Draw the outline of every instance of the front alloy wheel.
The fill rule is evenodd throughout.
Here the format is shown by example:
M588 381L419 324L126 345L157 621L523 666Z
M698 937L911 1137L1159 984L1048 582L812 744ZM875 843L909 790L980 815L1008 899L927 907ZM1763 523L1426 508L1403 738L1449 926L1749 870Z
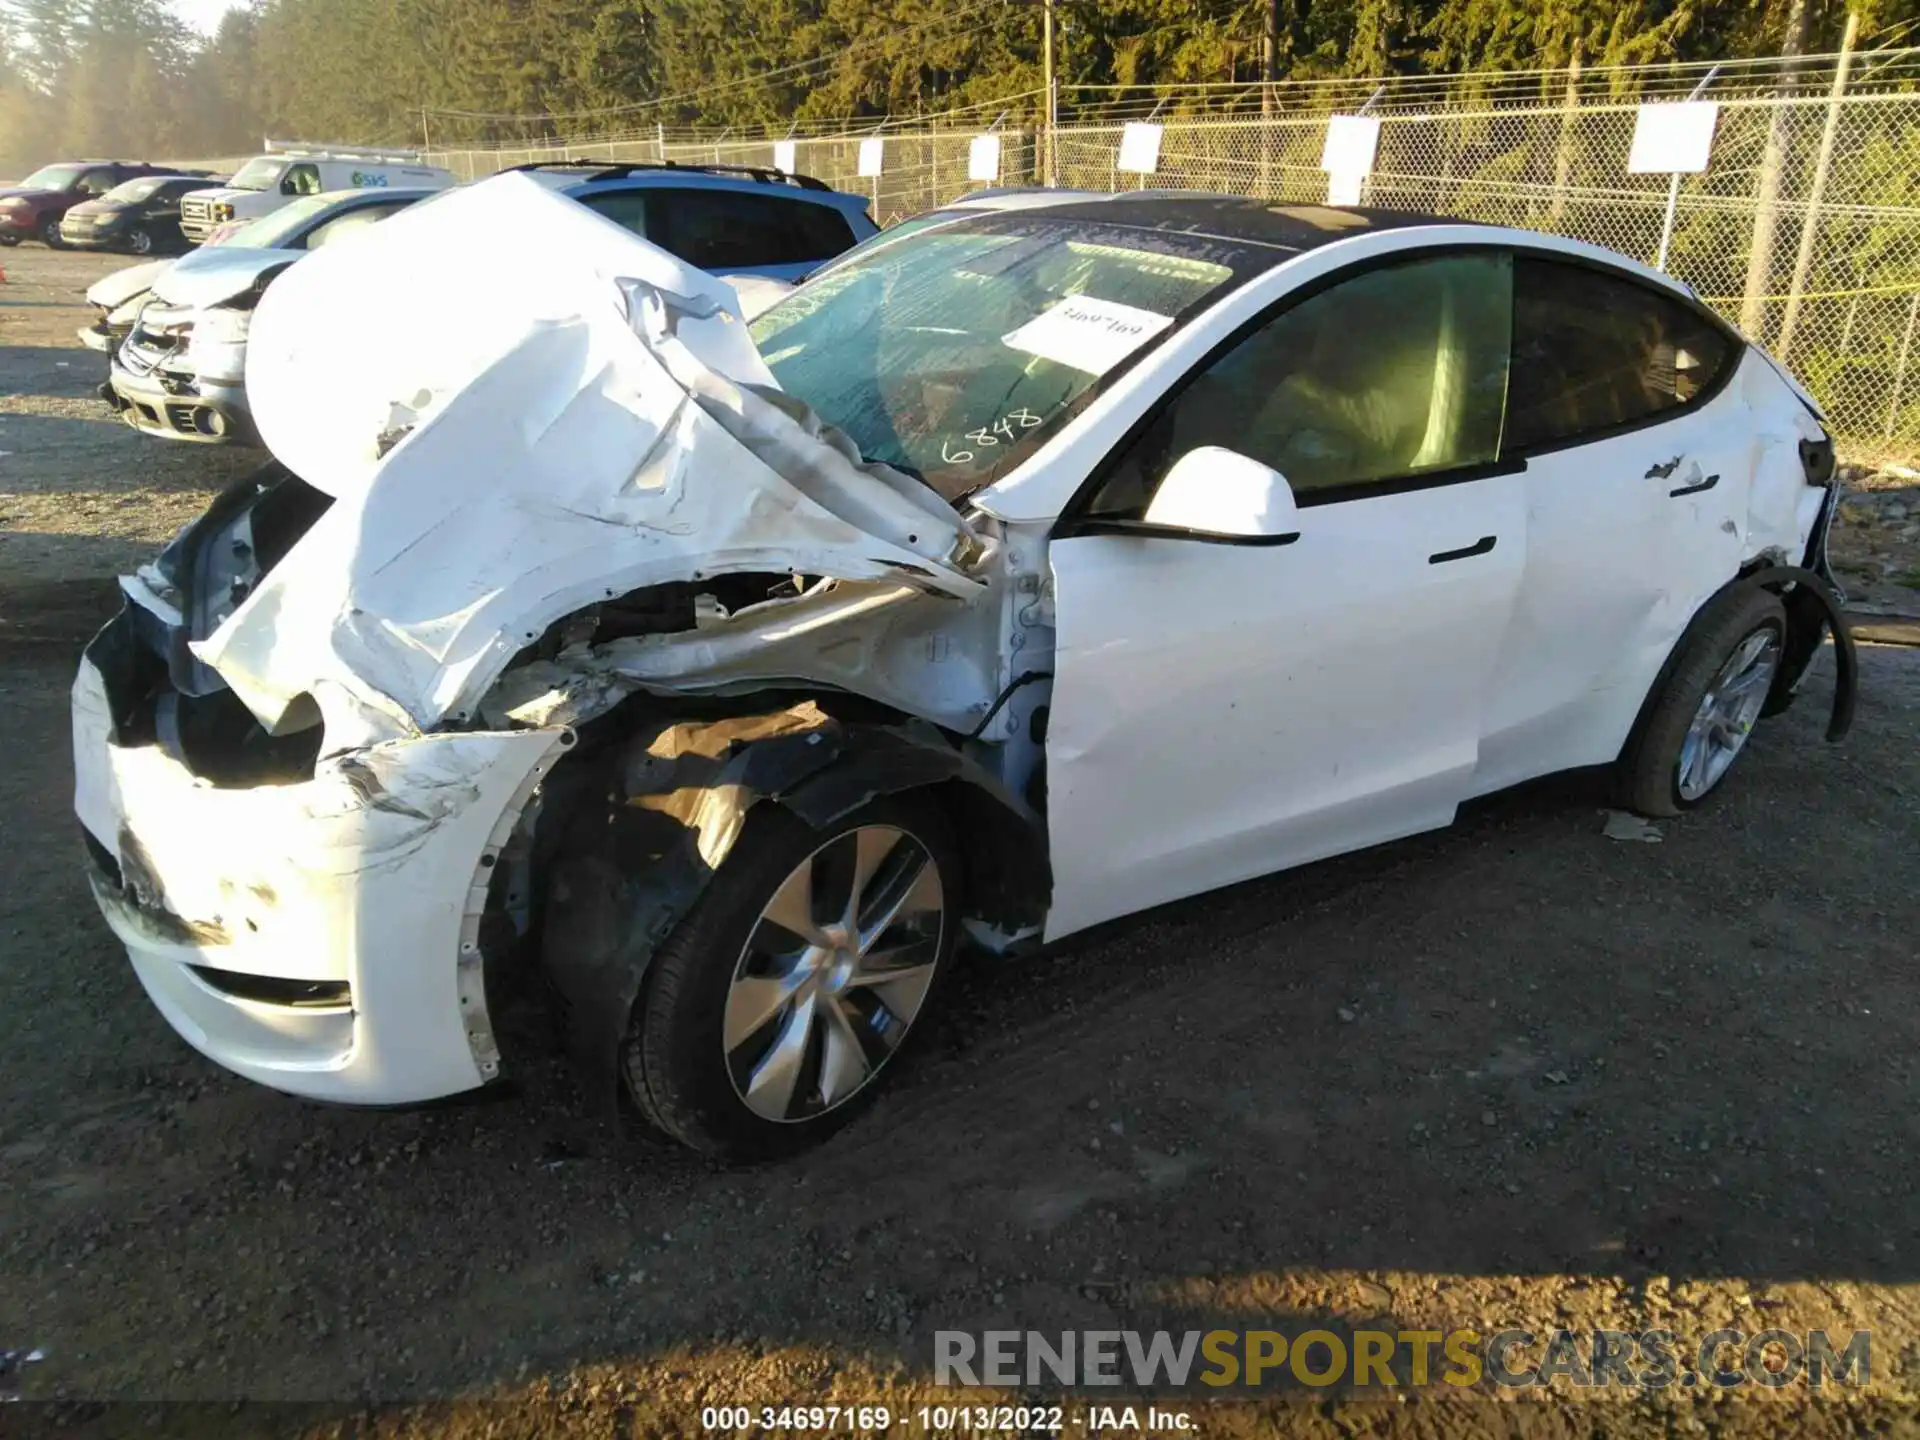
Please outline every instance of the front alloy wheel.
M823 829L814 829L773 801L756 807L707 889L655 955L630 1024L621 1062L626 1090L642 1120L706 1154L753 1160L792 1152L823 1140L869 1103L932 999L956 941L961 870L951 832L940 809L924 795L874 800Z
M153 251L153 241L150 233L144 226L136 226L128 232L127 240L131 253L144 257Z
M734 1092L759 1117L781 1123L803 1120L843 1105L871 1083L904 1037L925 1001L940 954L945 908L940 872L922 842L893 825L864 825L823 844L793 868L765 905L739 958L728 993L723 1047Z

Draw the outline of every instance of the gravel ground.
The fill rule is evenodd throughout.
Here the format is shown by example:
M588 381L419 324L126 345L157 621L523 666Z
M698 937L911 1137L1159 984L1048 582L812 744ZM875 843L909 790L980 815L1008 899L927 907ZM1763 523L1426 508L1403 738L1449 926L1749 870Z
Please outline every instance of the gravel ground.
M1669 1392L1660 1396L1515 1404L1429 1391L1389 1404L1338 1389L1193 1410L1207 1433L1486 1434L1920 1431L1920 1223L1912 1157L1919 1137L1920 649L1869 646L1856 733L1843 748L1821 743L1827 685L1758 735L1735 783L1704 813L1656 827L1657 845L1603 838L1600 788L1585 776L1540 783L1474 806L1453 830L1231 889L1107 928L1027 965L972 965L918 1056L871 1115L822 1152L776 1168L728 1172L642 1146L582 1116L559 1061L535 1060L500 1102L395 1113L313 1107L241 1082L200 1059L158 1018L91 908L70 815L65 692L78 642L112 599L108 576L172 532L244 458L140 438L89 397L101 363L74 343L75 292L117 262L23 247L0 258L0 717L14 763L0 770L0 1177L0 1348L44 1350L10 1381L29 1397L0 1430L658 1435L698 1430L701 1404L953 1401L930 1384L934 1329L1474 1328L1871 1329L1873 1386L1864 1394ZM123 1410L99 1402L245 1399L282 1408ZM1904 560L1877 580L1895 611Z

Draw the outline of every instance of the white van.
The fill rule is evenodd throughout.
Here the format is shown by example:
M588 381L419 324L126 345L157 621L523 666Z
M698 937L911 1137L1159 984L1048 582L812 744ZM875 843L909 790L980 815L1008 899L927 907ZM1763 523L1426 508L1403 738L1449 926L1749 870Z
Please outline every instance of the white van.
M256 219L299 197L339 190L394 187L447 188L459 182L449 170L422 164L419 152L268 140L263 154L244 163L225 186L188 192L180 201L180 230L187 240L200 245L223 223Z

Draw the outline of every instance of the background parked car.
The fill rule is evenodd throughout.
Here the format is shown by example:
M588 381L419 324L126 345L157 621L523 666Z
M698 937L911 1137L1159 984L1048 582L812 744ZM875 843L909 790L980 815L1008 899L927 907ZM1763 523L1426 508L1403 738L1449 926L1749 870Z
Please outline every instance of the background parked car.
M62 248L61 220L72 207L102 196L131 179L143 176L181 174L171 168L142 162L89 160L48 164L0 193L0 245L13 246L25 239L38 239L52 248Z
M143 176L127 181L98 198L74 205L60 222L60 239L74 248L114 249L142 255L183 248L184 243L179 226L179 203L184 194L206 187L207 177L201 174Z
M813 177L742 167L578 162L544 162L518 168L539 182L574 199L691 264L718 275L760 276L796 282L824 263L877 231L863 196L834 191Z
M130 266L126 283L105 291L106 281L88 293L116 297L116 305L84 339L97 332L110 354L109 378L102 394L135 428L160 437L208 442L251 442L252 426L244 389L245 352L252 308L268 284L300 256L440 192L431 188L344 191L301 198L233 232L218 245L201 248L157 271ZM122 340L112 333L118 323L130 327Z
M261 218L300 198L347 190L421 189L436 190L456 185L458 179L447 169L422 164L416 152L298 144L267 140L267 152L245 163L224 186L205 188L183 197L180 208L180 231L190 243L204 243L226 222Z

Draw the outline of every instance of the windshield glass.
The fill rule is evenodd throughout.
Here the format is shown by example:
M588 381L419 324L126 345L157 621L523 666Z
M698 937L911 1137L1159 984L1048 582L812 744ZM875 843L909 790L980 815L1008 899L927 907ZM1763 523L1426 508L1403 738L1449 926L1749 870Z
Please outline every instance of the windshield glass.
M254 248L278 248L338 202L333 196L312 196L294 200L267 215L249 223L222 240L222 244Z
M168 177L143 177L124 182L110 190L101 198L109 201L130 203L144 201L149 198L166 182Z
M990 483L1032 453L1135 355L1150 347L1238 275L1269 264L1280 252L1204 237L1136 228L1005 215L932 228L822 273L754 322L751 333L779 384L850 435L865 456L917 474L950 501Z
M284 159L269 157L256 157L245 164L227 184L232 188L260 191L273 189L277 184L281 174L287 163Z
M69 189L85 167L74 165L50 165L37 170L19 183L20 188L58 191Z

